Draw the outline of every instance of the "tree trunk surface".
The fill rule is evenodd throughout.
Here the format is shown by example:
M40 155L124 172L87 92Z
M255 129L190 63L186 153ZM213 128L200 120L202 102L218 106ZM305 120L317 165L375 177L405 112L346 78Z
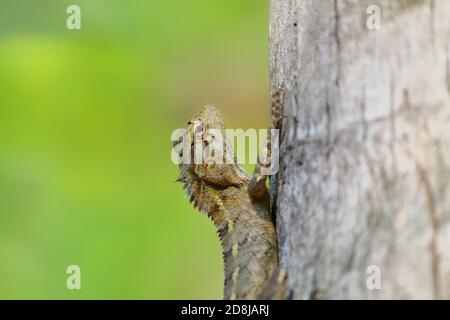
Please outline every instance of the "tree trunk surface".
M277 178L277 228L280 235L280 258L289 275L289 286L295 299L450 299L450 17L450 0L372 0L270 0L271 91L285 87L280 152L280 168ZM374 4L381 8L381 29L369 30L366 24L368 7ZM381 289L367 286L373 274L370 265L380 270Z

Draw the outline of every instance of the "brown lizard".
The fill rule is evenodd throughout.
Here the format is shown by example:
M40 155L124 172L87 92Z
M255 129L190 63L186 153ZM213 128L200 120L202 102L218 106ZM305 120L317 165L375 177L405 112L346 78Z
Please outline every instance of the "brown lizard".
M188 124L184 135L174 142L174 146L180 146L183 142L188 145L178 149L180 157L188 160L180 164L180 173L178 181L183 184L190 201L200 211L206 213L216 226L222 246L225 272L224 299L285 299L286 283L286 277L284 269L278 267L278 260L277 239L274 224L271 217L269 199L269 194L266 184L266 176L261 174L261 167L269 164L258 161L254 175L251 179L246 172L237 162L233 151L225 137L225 128L219 111L213 106L205 106ZM214 158L214 154L218 152L218 147L223 149L219 159L228 161L207 160L207 156ZM195 162L197 146L201 146L200 150L200 161ZM213 147L215 139L220 142ZM221 134L224 139L217 139ZM266 146L270 151L269 141Z

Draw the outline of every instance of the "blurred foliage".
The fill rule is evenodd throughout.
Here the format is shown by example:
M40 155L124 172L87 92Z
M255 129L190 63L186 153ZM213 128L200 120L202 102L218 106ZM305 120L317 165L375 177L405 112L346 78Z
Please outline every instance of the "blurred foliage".
M179 169L170 162L170 136L173 129L184 126L187 119L202 105L213 102L222 109L228 128L266 128L268 92L267 47L267 3L259 0L172 0L164 1L132 0L128 1L110 0L1 0L0 5L0 298L115 299L198 299L221 298L223 281L221 252L215 229L206 216L198 214L185 199L181 186L174 183ZM66 27L66 8L73 3L79 4L82 12L82 29L69 31ZM66 267L72 264L80 265L82 274L81 290L66 290Z

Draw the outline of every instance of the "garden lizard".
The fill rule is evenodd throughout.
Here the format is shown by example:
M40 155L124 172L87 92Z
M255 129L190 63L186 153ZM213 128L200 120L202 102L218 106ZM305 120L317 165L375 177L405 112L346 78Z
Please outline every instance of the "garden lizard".
M283 268L278 267L278 259L277 238L274 223L271 216L269 194L266 184L266 176L262 174L261 168L268 165L266 161L258 160L253 177L249 176L245 170L238 164L233 151L225 137L225 129L222 118L217 108L210 105L201 109L187 124L185 134L174 142L174 147L180 147L182 143L189 144L183 148L178 148L180 158L189 159L179 165L180 169L180 174L177 181L182 183L190 200L199 211L206 213L216 226L223 251L225 275L224 292L224 299L284 299L286 290L286 275ZM212 143L215 139L221 142L217 145L223 148L223 154L218 158L232 160L225 163L208 160L205 155L209 152L209 156L213 156L217 150ZM197 144L202 147L200 152L202 161L195 162ZM272 110L273 126L277 125L279 112ZM265 148L269 150L266 155L270 156L270 139L268 139ZM216 137L220 135L225 138L222 141Z

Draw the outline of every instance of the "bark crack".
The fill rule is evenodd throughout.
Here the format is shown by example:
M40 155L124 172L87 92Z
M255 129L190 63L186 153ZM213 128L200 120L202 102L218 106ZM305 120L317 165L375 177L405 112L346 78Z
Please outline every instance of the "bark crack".
M336 42L336 54L337 62L336 60L337 65L336 76L335 82L339 92L340 83L341 61L341 49L340 28L340 15L339 11L338 0L334 0L335 22L334 34Z
M390 123L390 129L391 135L390 148L391 154L393 161L393 168L395 173L397 167L396 160L396 152L395 148L396 134L396 126L397 122L396 121L397 117L395 107L395 88L396 90L395 83L395 77L394 72L391 73L390 94L390 117L389 115Z
M441 299L441 292L439 276L439 257L437 247L437 239L438 219L436 209L436 205L435 196L427 173L416 160L416 167L417 173L419 180L425 191L426 196L431 229L432 233L430 244L431 261L432 279L433 283L434 299Z
M435 29L434 25L435 13L435 5L434 0L430 0L429 7L430 5L430 35L431 45L434 46L435 40L434 42Z
M446 75L447 89L450 94L450 40L447 45L446 65L447 70L446 71Z
M405 117L421 110L419 107L414 107L409 104L409 102L405 102L402 107L397 110L392 114L390 113L384 116L375 117L369 120L366 119L367 129L370 129L371 125L375 124L379 124L384 122L388 122L392 121L392 117ZM346 124L347 127L335 128L333 132L334 139L330 140L331 144L336 144L339 137L349 132L360 132L357 130L361 130L361 123L358 119L357 121L353 121ZM297 140L299 145L316 144L326 144L327 140L326 134L319 135L317 134L313 136L309 136L306 138ZM432 116L441 111L442 107L439 105L437 106L429 107L430 115ZM442 117L449 115L447 113L446 115L442 115Z
M362 139L364 143L367 141L368 133L368 126L369 128L368 122L366 116L366 90L364 86L363 89L363 95L362 100L360 104L361 120L363 133L362 135Z

